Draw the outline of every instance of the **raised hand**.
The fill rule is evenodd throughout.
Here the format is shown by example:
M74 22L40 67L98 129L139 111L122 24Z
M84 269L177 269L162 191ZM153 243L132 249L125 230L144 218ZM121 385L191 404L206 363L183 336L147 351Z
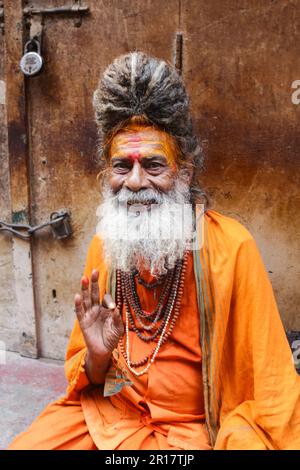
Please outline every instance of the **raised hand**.
M103 299L102 305L100 304L98 283L99 273L97 270L93 270L91 277L91 289L89 289L89 281L87 277L83 277L81 281L81 295L76 293L75 300L75 309L78 321L82 331L89 354L94 357L100 358L112 353L113 349L117 346L119 339L124 335L124 325L119 311L110 295L106 294Z

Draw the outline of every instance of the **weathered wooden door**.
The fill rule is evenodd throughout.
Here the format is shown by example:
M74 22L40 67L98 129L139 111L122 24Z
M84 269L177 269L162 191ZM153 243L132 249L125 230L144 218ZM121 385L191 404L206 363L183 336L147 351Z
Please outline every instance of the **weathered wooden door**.
M31 242L20 240L6 232L0 231L0 339L11 349L33 357L38 355L62 359L74 319L73 296L78 289L88 244L94 232L96 223L96 208L99 202L97 184L97 139L92 106L92 95L102 71L119 54L138 49L163 58L180 67L190 95L196 128L203 142L206 160L203 182L212 200L213 208L238 219L248 227L255 237L270 275L283 319L287 328L300 330L300 321L298 317L300 266L299 171L299 107L291 102L291 83L300 77L300 67L298 49L299 14L296 1L246 0L229 1L179 0L87 0L80 2L50 0L8 1L4 2L4 34L0 35L0 142L1 156L0 179L0 220L35 224L48 220L51 212L63 208L70 210L74 233L71 239L55 240L49 228L35 234ZM29 25L40 21L36 10L73 5L89 7L87 14L49 13L42 14L42 54L45 64L40 75L25 79L18 67L24 44L30 33Z
M89 13L81 15L75 14L47 13L43 14L42 53L45 63L41 75L24 79L18 65L29 30L24 25L24 21L38 21L38 15L24 16L23 8L59 7L73 2L50 1L5 2L4 8L5 22L5 42L8 54L6 62L7 69L2 81L7 84L8 129L9 151L7 157L3 155L3 167L2 171L3 191L1 219L11 220L10 204L12 204L13 219L20 222L29 219L32 226L48 220L51 212L64 207L71 211L71 221L74 232L71 239L55 240L48 228L36 233L31 243L13 238L6 232L0 233L1 252L5 257L5 266L1 267L5 285L0 288L6 296L1 303L2 316L1 327L9 348L21 350L23 354L35 355L37 350L44 357L63 358L67 340L74 320L73 297L78 290L88 245L96 226L96 208L99 202L96 178L97 172L97 156L96 131L92 106L92 95L102 71L119 54L140 48L173 62L175 35L178 29L178 1L159 1L106 1L90 0L80 4L89 7ZM32 256L32 284L27 282L27 293L32 289L26 306L21 300L24 289L21 272L17 285L13 275L27 262L27 272L23 271L23 283L30 275L31 260L28 255ZM10 192L8 180L8 164L10 164L12 177ZM27 310L28 322L23 321L23 308ZM25 193L17 189L17 185L26 185ZM12 258L13 249L18 251L18 259ZM27 148L24 143L25 133L27 137ZM26 259L20 260L21 251Z

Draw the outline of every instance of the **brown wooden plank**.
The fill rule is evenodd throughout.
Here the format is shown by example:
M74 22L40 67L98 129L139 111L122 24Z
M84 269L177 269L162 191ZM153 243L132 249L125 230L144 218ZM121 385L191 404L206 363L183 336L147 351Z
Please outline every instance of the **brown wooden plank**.
M14 285L13 260L11 255L12 251L12 237L6 232L0 232L0 277L1 281L0 292L1 299L0 304L0 347L2 343L3 349L18 350L19 346L19 336L16 332L18 331L17 316L17 309ZM4 43L4 35L0 32L0 219L9 222L11 219L10 205L11 207L9 180L9 165L7 143L6 112L6 91Z
M12 222L30 223L29 197L29 176L27 142L26 111L24 80L23 74L19 71L19 63L23 49L23 22L22 1L18 0L14 2L4 1L5 23L5 52L7 115L8 147L9 158ZM13 257L13 266L15 289L18 307L18 320L20 348L20 352L24 355L31 357L37 357L37 344L34 299L32 277L31 246L29 242L14 238L12 251Z

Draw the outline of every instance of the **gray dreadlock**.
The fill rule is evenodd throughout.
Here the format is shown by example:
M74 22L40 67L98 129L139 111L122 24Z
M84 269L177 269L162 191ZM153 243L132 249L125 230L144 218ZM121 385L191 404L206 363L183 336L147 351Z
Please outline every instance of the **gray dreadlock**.
M98 148L102 162L107 159L107 147L116 130L126 125L132 118L139 117L173 136L185 163L192 165L198 170L202 169L203 157L198 139L193 130L192 121L189 108L189 99L182 80L176 69L163 60L148 55L140 51L135 51L117 57L105 70L93 95L93 103L98 131Z

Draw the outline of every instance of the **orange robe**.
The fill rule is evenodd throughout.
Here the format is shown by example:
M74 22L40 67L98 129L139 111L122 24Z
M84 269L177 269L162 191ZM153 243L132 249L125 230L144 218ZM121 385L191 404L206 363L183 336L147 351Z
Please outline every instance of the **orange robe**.
M108 450L113 449L211 449L205 423L202 382L200 336L200 320L197 308L197 297L195 281L193 273L193 257L191 251L189 255L181 306L181 312L168 342L162 346L153 364L145 375L137 377L128 370L127 375L133 386L124 386L120 392L110 397L103 397L103 386L83 388L89 384L81 362L80 371L72 381L68 392L75 388L67 401L63 400L61 404L51 404L26 432L21 434L14 442L10 448L50 449L81 448ZM98 268L101 274L100 284L101 298L104 292L103 284L105 280L103 274L100 238L96 236L92 241L87 260L85 273L89 278L94 268ZM152 350L153 343L145 343L130 330L130 354L133 361L139 360ZM136 286L142 307L148 311L153 310L157 302L154 298L154 291L150 291L136 282ZM74 337L82 341L82 337L77 321L69 344L74 346ZM143 277L149 282L153 279L149 273L143 273ZM74 360L74 356L68 347L69 361ZM126 368L126 364L119 351L122 366ZM84 351L79 351L78 356L84 360ZM158 298L162 287L157 287ZM125 324L125 308L123 308L123 319ZM80 445L80 433L84 437ZM70 423L70 433L67 428ZM71 442L66 441L71 436Z
M279 315L270 282L254 240L248 231L235 220L209 210L204 217L204 225L198 228L199 243L194 261L190 255L180 314L169 341L162 346L154 363L145 375L137 378L127 371L132 386L125 385L120 392L109 397L103 397L102 387L91 386L84 371L85 345L77 320L74 326L67 350L65 368L69 383L66 396L47 407L28 429L14 440L9 449L211 449L300 449L300 379L295 371L291 353ZM89 248L85 273L89 277L93 268L100 269L99 287L101 299L107 289L109 275L101 254L101 241L95 236ZM141 359L149 346L131 333L132 360ZM143 308L150 310L154 305L154 299L142 286L137 285ZM120 364L124 364L120 355Z

